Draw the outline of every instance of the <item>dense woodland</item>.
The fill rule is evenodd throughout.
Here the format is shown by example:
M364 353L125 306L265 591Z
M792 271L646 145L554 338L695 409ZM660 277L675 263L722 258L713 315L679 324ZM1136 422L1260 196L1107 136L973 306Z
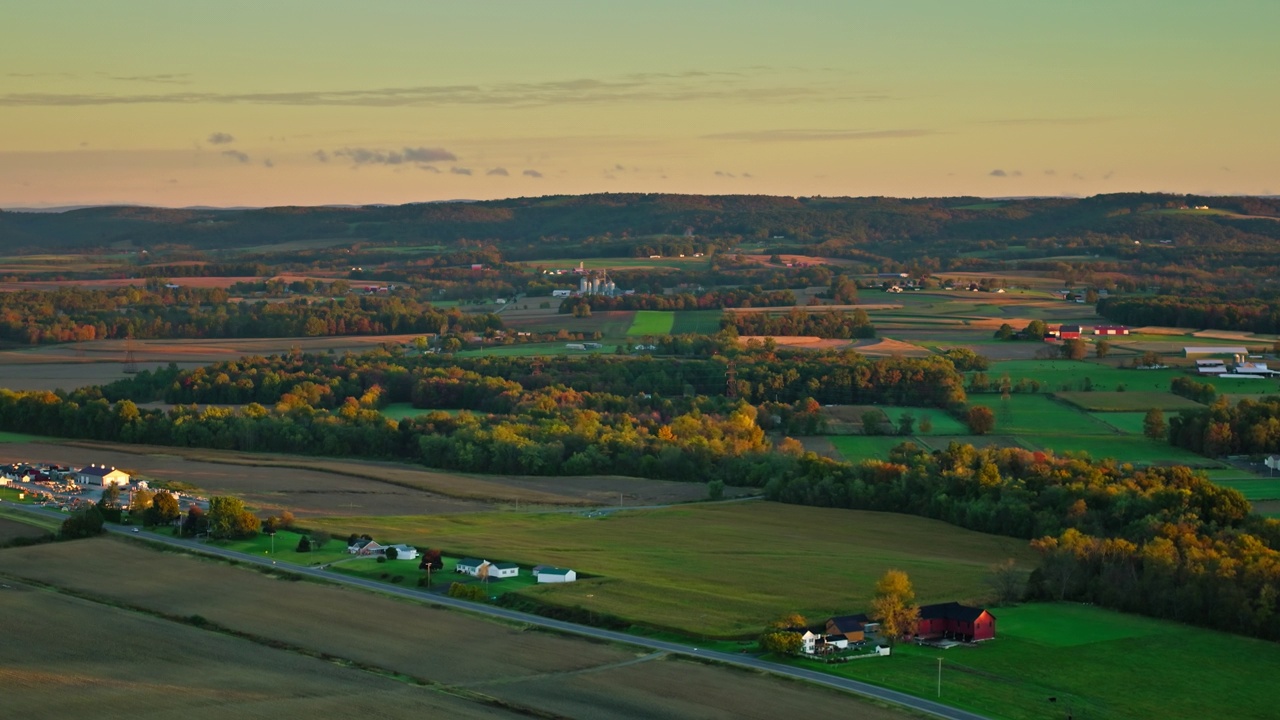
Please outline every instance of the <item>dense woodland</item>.
M822 338L850 339L875 337L875 329L865 311L858 309L848 312L837 311L811 312L795 309L787 313L746 312L728 313L721 320L722 326L740 336L810 336Z
M1223 396L1206 409L1182 411L1169 420L1169 443L1209 456L1280 454L1280 397L1271 396L1258 400L1243 399L1233 406Z
M671 311L738 308L792 306L796 304L795 294L789 290L775 290L767 291L757 286L753 288L719 289L701 293L654 294L650 293L614 296L595 295L571 298L563 302L559 309L559 313L572 313L577 306L586 305L594 311L607 310L666 310Z
M1195 297L1163 296L1103 298L1097 305L1098 314L1114 322L1138 326L1147 325L1231 330L1262 333L1280 333L1280 301L1273 299L1269 301L1254 297L1243 299L1226 299L1222 297Z
M125 287L111 290L93 290L71 287L54 291L20 291L0 294L0 340L34 344L134 337L140 339L285 337L454 332L482 332L502 328L502 321L493 314L464 314L456 309L442 310L408 297L352 295L323 300L318 299L233 301L223 289Z

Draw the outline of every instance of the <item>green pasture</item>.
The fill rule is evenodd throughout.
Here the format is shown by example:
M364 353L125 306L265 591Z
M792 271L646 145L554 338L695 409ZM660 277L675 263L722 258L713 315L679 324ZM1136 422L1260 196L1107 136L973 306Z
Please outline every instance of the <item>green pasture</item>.
M969 433L968 426L945 411L938 408L895 406L875 406L875 409L881 410L886 415L885 424L896 428L899 417L905 412L915 417L915 433L922 435L956 435ZM920 428L921 420L927 416L932 424L932 430L928 433L923 433Z
M274 545L270 536L259 534L250 539L229 541L214 541L214 545L249 554L271 557L280 561L303 565L325 564L353 557L346 552L346 534L329 540L320 550L304 553L295 552L302 534L286 530L278 530L274 538Z
M1169 392L1135 391L1116 392L1112 391L1090 392L1073 391L1054 393L1057 398L1088 411L1107 412L1145 411L1155 409L1170 412L1182 410L1203 409L1205 405Z
M720 322L724 312L718 310L689 310L674 313L674 321L670 333L675 335L684 334L714 334L720 331Z
M671 334L675 318L675 313L671 311L661 311L641 310L636 312L631 325L627 332L627 337L662 336Z
M1180 464L1196 467L1221 467L1218 462L1184 449L1172 446L1162 441L1155 441L1139 435L1120 435L1102 436L1098 435L1040 434L1023 434L1019 437L1026 442L1057 455L1062 455L1071 452L1086 452L1093 459L1111 458L1118 462L1142 465L1155 464Z
M41 436L20 433L6 432L0 431L0 443L23 443L40 441L47 439Z
M1247 500L1254 501L1280 500L1280 476L1274 477L1251 476L1245 477L1217 477L1211 476L1210 478L1215 484L1235 489L1241 492Z
M1042 394L1026 393L1014 393L1006 400L995 394L970 394L969 405L986 405L996 414L995 432L1009 434L1061 434L1076 435L1095 434L1100 435L1115 434L1115 430L1104 423L1082 412L1075 407Z
M1053 360L1013 360L992 362L986 374L993 384L1007 374L1014 385L1023 379L1041 382L1041 392L1064 392L1063 386L1069 386L1069 390L1079 390L1087 377L1092 383L1095 391L1114 391L1118 385L1124 384L1127 392L1167 392L1174 377L1185 376L1183 372L1175 369L1153 370L1140 370L1128 368L1120 368L1090 360L1078 361L1057 359Z
M1136 435L1143 435L1145 430L1144 425L1146 412L1095 412L1090 414L1093 418L1114 428L1121 433ZM1170 416L1166 415L1166 422Z
M403 402L389 404L380 410L381 414L391 420L398 421L402 419L424 416L434 412L442 412L451 415L457 415L461 410L451 409L425 409L413 407L411 403Z
M884 436L843 435L829 437L832 446L848 461L855 464L867 459L874 459L887 460L892 449L901 443L909 441L919 443L915 438L900 436Z
M830 666L797 659L790 662L929 698L937 697L939 657L942 661L941 702L1001 720L1036 720L1069 717L1097 720L1130 720L1134 718L1168 718L1186 720L1215 717L1258 719L1275 717L1274 696L1266 679L1280 670L1280 648L1278 644L1065 602L991 609L997 620L997 639L974 646L942 650L899 643L891 657Z
M309 521L342 536L358 532L446 550L448 555L506 559L523 565L553 564L596 576L568 584L532 586L522 592L547 603L611 614L655 628L723 638L753 637L781 612L798 611L812 618L863 611L869 606L876 580L890 567L909 572L921 601L978 600L989 592L984 580L991 564L1012 557L1029 570L1035 561L1025 541L967 531L945 523L907 515L756 502L701 505L639 511L621 511L591 516L578 513L515 514L505 513L405 517L327 518ZM830 568L819 572L799 571L805 568Z

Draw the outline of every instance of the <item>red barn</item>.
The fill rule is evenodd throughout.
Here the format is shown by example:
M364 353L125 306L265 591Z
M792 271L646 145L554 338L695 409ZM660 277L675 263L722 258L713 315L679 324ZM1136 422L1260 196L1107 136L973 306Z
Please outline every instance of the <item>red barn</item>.
M1105 325L1103 326L1094 326L1094 335L1130 335L1130 330L1124 326L1113 326Z
M920 608L917 635L922 638L933 637L940 637L968 642L986 640L995 638L995 624L996 618L984 609L966 606L954 602L923 606Z
M1068 325L1064 324L1059 327L1058 337L1063 340L1070 339L1079 339L1081 336L1081 326L1077 325Z

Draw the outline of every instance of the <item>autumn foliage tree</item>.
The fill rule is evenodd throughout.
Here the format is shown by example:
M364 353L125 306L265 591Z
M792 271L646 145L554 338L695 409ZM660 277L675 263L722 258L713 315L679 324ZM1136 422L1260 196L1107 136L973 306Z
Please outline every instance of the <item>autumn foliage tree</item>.
M916 603L914 592L908 575L903 571L892 569L887 571L877 583L874 598L872 602L870 617L880 624L882 634L887 638L891 644L899 638L913 635L918 627L919 617L919 607Z
M991 408L985 406L978 405L970 407L966 412L965 419L966 424L972 433L976 435L984 435L992 431L995 427L995 415Z

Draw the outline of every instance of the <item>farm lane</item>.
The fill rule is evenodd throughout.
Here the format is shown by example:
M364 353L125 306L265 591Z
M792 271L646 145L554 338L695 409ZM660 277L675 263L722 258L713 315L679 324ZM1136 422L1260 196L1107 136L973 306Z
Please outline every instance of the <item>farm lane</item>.
M135 532L133 528L107 525L108 532L128 537L142 537L149 541L266 567L272 567L334 583L343 584L463 611L536 626L576 635L735 666L805 681L891 703L946 720L991 720L985 716L944 705L940 703L870 684L806 669L786 666L754 658L688 647L677 643L634 636L623 633L586 626L390 585L367 579L330 573L320 569L276 561L195 541L171 537L147 531ZM42 516L63 519L63 513L42 508L6 503L6 506Z

